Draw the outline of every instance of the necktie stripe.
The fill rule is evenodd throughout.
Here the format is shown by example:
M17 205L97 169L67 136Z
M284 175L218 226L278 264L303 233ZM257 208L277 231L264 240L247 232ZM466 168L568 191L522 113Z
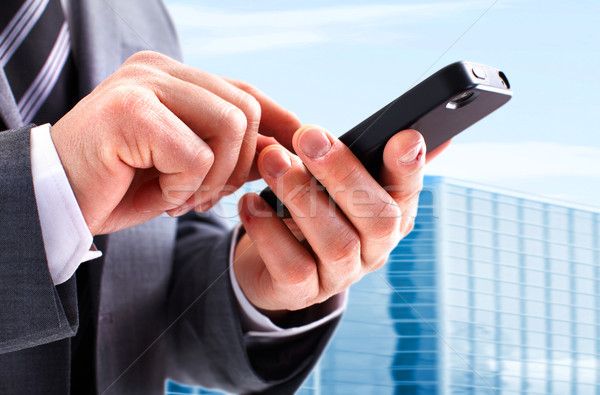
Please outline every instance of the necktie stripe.
M46 62L49 57L59 35L62 25L65 21L63 12L59 4L51 0L48 4L45 10L20 46L14 53L4 68L7 77L11 83L11 87L15 98L18 103L35 79L35 78Z
M21 6L15 15L11 19L4 29L0 35L0 42L3 47L8 36L14 30L17 25L25 23L29 19L24 17L25 15L30 14L36 8L35 6L40 4L44 0L26 0ZM21 29L17 29L18 32Z
M60 72L60 59L62 54L66 49L68 53L68 46L65 48L65 42L66 40L68 45L68 32L66 29L66 24L64 24L56 41L44 65L32 83L19 101L19 108L25 111L27 106L30 106L31 99L39 94L39 92L52 76L56 69Z
M2 34L0 48L0 65L5 66L14 53L19 47L33 28L45 10L49 0L32 0L24 4L18 15L16 15L7 27Z
M20 113L23 123L37 123L54 122L67 112L76 102L77 94L77 86L76 67L70 52L71 39L61 0L0 0L7 3L2 8L11 12L0 15L0 64L8 80L17 105L16 110Z
M18 106L24 122L29 123L39 109L52 91L59 77L70 52L70 37L66 21L62 27L58 37L49 57L31 85L20 100Z

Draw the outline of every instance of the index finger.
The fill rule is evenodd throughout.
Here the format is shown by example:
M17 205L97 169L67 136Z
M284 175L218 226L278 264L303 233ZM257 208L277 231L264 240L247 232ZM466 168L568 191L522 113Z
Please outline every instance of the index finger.
M253 96L260 104L262 113L259 128L259 133L265 136L273 137L282 145L291 152L294 152L292 144L293 135L302 125L300 121L296 115L280 105L263 92L245 81L235 80L224 78L228 82Z

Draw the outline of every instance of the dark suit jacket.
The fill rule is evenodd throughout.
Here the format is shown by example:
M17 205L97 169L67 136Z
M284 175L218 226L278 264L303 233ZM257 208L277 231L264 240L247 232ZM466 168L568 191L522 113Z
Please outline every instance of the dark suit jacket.
M100 292L96 322L96 377L98 394L162 394L167 376L184 383L223 388L231 392L291 393L298 387L309 372L333 332L337 320L310 333L279 344L262 344L244 335L227 270L231 234L215 218L190 215L180 220L163 216L140 226L110 235L99 282ZM0 70L0 115L11 130L0 133L0 328L0 394L69 394L72 338L78 330L78 309L75 277L55 288L48 270L32 184L29 150L29 127L21 127L21 121L4 74ZM148 48L180 59L175 31L160 0L81 0L71 2L70 23L81 96L87 94L134 52Z

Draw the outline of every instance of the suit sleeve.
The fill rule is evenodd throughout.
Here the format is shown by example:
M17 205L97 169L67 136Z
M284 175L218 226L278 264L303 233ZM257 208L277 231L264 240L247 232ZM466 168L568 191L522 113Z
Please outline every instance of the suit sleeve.
M0 353L10 352L62 339L74 335L78 326L76 293L74 278L55 288L48 269L33 186L30 156L30 126L0 133L0 302Z
M176 322L172 338L175 359L174 369L168 373L174 380L191 385L201 385L206 388L219 388L236 393L248 393L281 394L294 393L311 371L330 339L338 323L339 318L300 335L275 341L262 342L243 333L237 302L229 276L229 249L232 235L215 218L203 215L189 214L180 219L175 257L173 282L170 294L170 322Z

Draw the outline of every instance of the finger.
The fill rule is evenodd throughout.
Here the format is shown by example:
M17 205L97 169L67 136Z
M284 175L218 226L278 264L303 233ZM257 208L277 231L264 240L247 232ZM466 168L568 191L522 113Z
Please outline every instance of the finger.
M231 151L237 154L236 160L227 162L235 168L229 173L230 177L223 183L221 177L211 174L206 181L213 188L205 193L200 193L195 197L203 203L210 201L214 203L222 196L235 190L246 181L255 157L256 141L261 113L260 104L253 96L217 76L180 63L163 55L152 52L144 51L132 56L126 64L125 72L129 72L134 77L139 76L140 72L151 75L162 74L153 79L145 78L145 82L149 83L156 92L164 96L171 93L175 86L171 83L175 80L180 80L205 89L240 110L245 116L246 128L242 137L242 144L236 147L237 140L232 141L227 134L218 134L213 136L223 146L230 144L236 149ZM191 112L185 122L193 120L195 114ZM225 117L229 117L228 108L222 107ZM196 130L204 138L203 130ZM205 204L204 210L209 208L212 204ZM213 181L220 188L214 189ZM166 79L165 74L174 78ZM221 165L215 169L224 169ZM218 190L225 188L225 192Z
M360 257L360 241L354 228L343 214L333 205L327 194L318 184L299 159L277 144L264 149L259 158L259 169L263 178L282 202L287 206L295 222L305 237L317 258L319 274L321 285L325 292L331 295L344 289L357 279L361 272Z
M189 82L204 88L225 100L241 110L246 117L246 128L240 148L239 155L236 166L226 184L229 187L227 192L232 192L244 183L247 179L251 169L251 166L255 158L257 138L263 110L262 105L252 94L217 76L182 64L182 70L176 75L181 78Z
M261 123L259 131L262 135L273 137L281 144L293 153L292 137L295 131L301 127L301 123L297 116L280 105L267 95L255 87L243 81L228 79L226 78L227 81L250 94L260 103L262 111Z
M240 215L244 228L254 243L262 260L254 260L254 267L236 267L236 276L240 284L250 284L244 288L250 300L261 308L270 310L281 309L283 305L289 310L296 310L314 304L319 294L319 282L316 262L312 256L296 239L283 222L274 213L257 194L247 194L239 201ZM267 270L261 270L263 262Z
M383 160L384 164L382 170L381 178L388 192L402 209L401 233L403 237L412 230L417 213L419 195L423 185L423 178L426 147L422 135L414 130L405 130L392 137L384 149Z
M362 164L344 144L321 128L313 126L308 126L300 129L294 136L294 145L301 159L311 173L321 182L337 205L356 229L361 240L361 252L364 262L369 263L375 262L379 263L400 238L400 226L402 213L399 206L380 184L369 174ZM368 266L369 271L377 268Z
M136 190L132 202L134 208L140 211L165 211L181 206L194 194L210 171L214 161L213 150L201 139L180 119L159 102L156 97L146 96L142 100L137 95L132 108L126 109L130 114L131 132L122 139L123 143L117 149L117 157L128 166L139 169L154 167L160 174L157 178L143 184Z
M160 101L207 143L213 151L214 157L214 164L203 181L201 189L194 194L193 198L184 204L188 208L198 205L201 211L205 211L217 202L224 190L238 163L242 149L248 145L244 143L244 138L247 132L247 117L239 108L208 90L167 75L160 80L157 84L156 94ZM252 147L252 156L245 159L247 168L246 177L255 151ZM170 155L178 155L175 150ZM256 131L253 138L255 142Z
M279 144L273 137L264 136L259 134L257 138L257 142L255 154L255 159L253 162L250 172L248 176L248 181L252 181L261 178L260 173L258 169L258 158L263 149L270 145Z
M422 187L426 148L422 135L415 130L406 130L396 134L390 139L386 145L383 155L383 165L381 173L381 179L389 194L400 204L405 204L413 201L418 195Z

